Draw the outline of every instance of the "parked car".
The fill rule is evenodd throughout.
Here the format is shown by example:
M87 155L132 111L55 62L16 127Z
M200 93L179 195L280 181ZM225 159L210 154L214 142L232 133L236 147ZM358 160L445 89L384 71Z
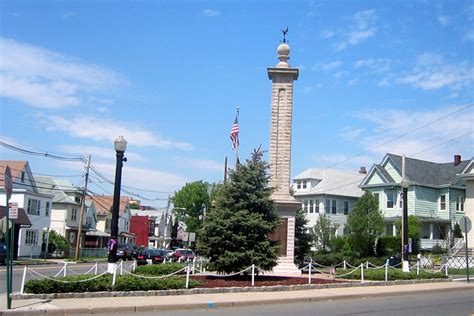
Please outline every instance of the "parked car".
M166 256L165 250L157 249L146 248L141 250L138 252L136 260L137 261L137 265L162 263Z
M0 244L0 263L1 265L5 265L6 261L7 253L5 244L1 243Z
M180 262L184 262L189 260L193 260L195 256L193 251L189 249L176 249L173 253L172 255L172 259L175 261Z
M118 244L117 246L117 250L116 255L117 259L128 260L134 259L138 252L136 247L135 245L127 244Z

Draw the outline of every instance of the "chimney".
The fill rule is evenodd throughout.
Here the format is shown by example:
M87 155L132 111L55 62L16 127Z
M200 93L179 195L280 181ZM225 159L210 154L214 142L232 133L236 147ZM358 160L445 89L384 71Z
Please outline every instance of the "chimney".
M361 174L366 174L367 173L366 168L365 166L361 166L359 172Z
M454 166L458 166L461 162L461 155L454 155Z

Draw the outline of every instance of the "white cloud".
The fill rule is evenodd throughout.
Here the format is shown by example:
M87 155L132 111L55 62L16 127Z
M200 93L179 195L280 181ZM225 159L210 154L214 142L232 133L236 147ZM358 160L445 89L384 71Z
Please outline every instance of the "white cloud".
M472 30L468 31L463 37L463 40L468 41L474 41L474 31Z
M134 167L125 162L122 172L122 186L130 186L147 190L171 192L178 190L191 179L172 173L160 171L155 169ZM114 177L115 167L115 163L105 164L107 163L94 163L94 166L105 176L112 181ZM84 166L80 163L68 162L58 162L63 167L75 170L83 170ZM127 191L140 194L147 197L152 197L154 193L142 192L127 188ZM110 193L114 189L110 187Z
M39 47L17 42L6 38L0 38L0 73L0 96L11 98L34 107L45 108L57 108L80 105L84 93L91 94L105 91L122 85L127 82L118 74L101 66L90 64L74 58Z
M474 115L474 105L457 105L423 111L403 110L386 110L376 109L359 113L356 117L366 122L372 128L360 138L360 143L364 149L376 154L383 155L388 152L412 156L416 154L416 158L439 162L450 161L455 153L462 153L470 158L474 153L473 145L474 141L473 127Z
M342 36L343 38L336 46L337 51L343 50L349 46L354 46L374 36L377 31L376 22L377 19L376 12L374 9L370 10L360 11L354 14L351 18L351 24L349 28L345 31L344 31Z
M222 13L221 12L216 10L210 9L206 9L202 11L205 16L212 17L218 16Z
M115 156L116 154L112 143L108 148L92 146L74 145L66 145L60 146L60 149L65 152L71 154L81 155L82 156L91 155L91 159L94 161L98 158L111 160L115 160ZM139 162L143 162L149 160L139 154L127 150L125 155L130 161Z
M442 56L434 54L429 54L425 53L418 56L416 65L412 71L402 74L394 81L399 84L404 84L425 90L433 90L448 87L455 90L458 90L471 84L474 80L474 68L470 63L464 62L457 64L448 64L444 62Z
M335 32L330 30L325 30L321 31L321 34L320 34L323 39L328 39L334 36L335 34Z
M377 155L367 155L351 156L347 154L341 154L336 153L332 154L315 154L311 156L311 160L320 165L318 167L327 168L340 169L344 169L353 172L359 171L360 167L363 166L368 170L371 166L380 157Z
M335 60L321 65L321 69L325 71L333 70L338 68L342 66L343 63L339 60Z
M349 126L345 127L344 127L342 131L338 134L342 137L347 140L354 140L358 138L363 133L364 129L359 127Z
M333 77L337 79L339 79L348 74L348 72L344 71L341 71L334 73Z
M193 145L183 142L178 142L166 139L155 135L149 131L129 122L123 122L95 117L89 115L86 117L79 116L75 117L49 116L43 118L48 126L48 130L53 131L61 131L66 132L73 136L98 141L106 141L112 143L121 134L131 146L144 147L155 147L164 149L177 148L175 149L191 150Z
M354 63L354 67L357 68L365 68L372 72L377 73L382 73L386 72L390 70L393 62L390 58L370 58L366 59L362 59L358 60Z
M438 22L443 26L448 26L450 24L451 18L448 16L439 16L438 18Z
M224 164L222 163L211 160L202 159L186 158L178 158L177 160L185 166L197 169L215 171L224 171Z

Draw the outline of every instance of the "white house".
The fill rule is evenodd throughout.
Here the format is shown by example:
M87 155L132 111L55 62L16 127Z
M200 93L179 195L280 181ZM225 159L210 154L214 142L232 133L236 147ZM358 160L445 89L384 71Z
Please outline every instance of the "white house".
M365 176L363 168L359 173L333 169L310 168L304 171L298 175L293 179L292 188L295 198L302 203L302 208L305 212L308 220L308 228L314 227L316 221L320 214L324 213L328 215L335 229L335 236L341 236L346 235L346 230L347 216L363 192L358 186L360 182Z
M95 236L97 236L101 244L97 247L104 247L107 245L103 243L110 235L112 215L113 196L95 195L87 197L89 198L87 199L94 202L97 215L97 223ZM128 202L130 198L122 196L120 199L118 227L118 243L126 243L135 244L135 234L130 233L131 210ZM92 236L95 234L88 234L88 236Z
M24 209L31 223L31 227L26 227L20 228L18 238L18 247L17 256L39 257L41 253L41 247L43 240L43 236L50 227L52 196L47 194L40 193L38 189L39 184L35 182L34 178L29 165L28 161L14 161L0 160L0 170L4 171L6 166L9 166L12 176L13 192L9 202L17 202L19 207ZM6 205L6 197L3 179L0 183L0 205Z
M35 176L35 181L41 184L38 189L40 193L47 194L53 196L52 202L51 219L51 229L55 231L66 238L74 248L77 240L83 191L70 183L69 180L61 179L56 179L46 176ZM86 203L86 209L83 218L82 227L83 233L87 233L88 231L95 230L96 226L96 221L95 208L93 203ZM81 241L82 245L84 245L84 241Z

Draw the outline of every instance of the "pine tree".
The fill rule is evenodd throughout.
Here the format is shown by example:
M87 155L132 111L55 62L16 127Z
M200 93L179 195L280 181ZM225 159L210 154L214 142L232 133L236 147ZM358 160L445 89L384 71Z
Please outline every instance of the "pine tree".
M216 207L209 210L204 221L198 246L203 255L209 258L209 268L214 271L228 273L238 272L253 264L265 270L270 270L277 264L278 244L268 239L269 234L276 228L279 220L274 208L273 202L270 198L272 189L268 187L268 166L262 159L261 151L254 151L251 160L247 160L245 164L238 166L236 170L230 172L228 181L219 191L216 198Z
M311 239L312 239L311 235L307 232L306 227L308 220L306 219L305 212L301 209L296 212L295 223L295 263L300 266L303 266L305 256L310 252L311 248Z

